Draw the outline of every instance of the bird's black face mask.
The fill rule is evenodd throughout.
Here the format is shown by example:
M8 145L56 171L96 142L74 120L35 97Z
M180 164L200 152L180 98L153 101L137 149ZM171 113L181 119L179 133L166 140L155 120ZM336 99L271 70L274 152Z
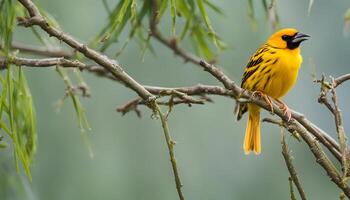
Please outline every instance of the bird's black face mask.
M282 38L287 44L287 48L292 50L293 49L294 49L300 46L301 42L302 42L308 39L309 35L298 32L297 34L296 32L296 34L292 36L288 35L283 35Z

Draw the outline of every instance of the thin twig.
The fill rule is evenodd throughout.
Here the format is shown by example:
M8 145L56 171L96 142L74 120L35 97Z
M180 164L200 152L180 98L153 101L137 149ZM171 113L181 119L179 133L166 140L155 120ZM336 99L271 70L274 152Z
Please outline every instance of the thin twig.
M298 124L297 122L293 121L289 122L291 123L282 123L283 127L285 127L291 134L292 132L297 131L301 136L305 142L306 142L316 159L316 162L319 163L322 168L326 171L332 182L334 182L344 193L349 199L350 195L350 189L348 185L343 182L341 177L337 169L334 165L330 160L326 154L322 149L318 142L314 137L310 135L306 129ZM274 121L273 124L281 124L279 121L275 120L271 120L269 121Z
M348 151L346 134L343 125L341 112L338 104L336 91L336 87L340 84L349 79L347 79L347 75L340 76L339 78L335 79L331 77L330 76L331 80L330 82L326 81L325 75L323 74L322 73L321 79L315 81L320 84L320 90L319 103L321 103L325 105L330 111L333 114L337 133L338 138L340 145L339 150L341 155L341 159L340 160L342 164L343 174L343 182L346 182L346 178L348 174L349 167L348 160ZM331 93L331 98L333 103L333 107L331 104L328 100L328 94Z
M64 57L54 58L32 59L24 58L17 57L3 58L0 57L0 69L5 69L7 65L8 64L12 64L20 66L35 67L44 67L42 68L49 67L54 67L58 65L65 67L73 68L77 68L81 70L83 70L89 66L77 60L72 61L72 60L65 59Z
M347 139L345 131L343 124L342 116L338 103L337 99L337 95L335 87L336 83L334 79L332 81L333 88L332 86L331 91L332 95L332 99L334 106L334 116L338 138L340 145L340 149L342 156L343 179L343 182L346 183L347 181L346 179L349 166L348 161L348 156Z
M335 111L332 105L329 103L327 95L330 88L330 83L326 82L325 80L325 76L326 75L322 74L321 79L317 80L315 80L316 83L320 83L320 94L318 100L319 103L324 104L329 111L334 115L335 115Z
M74 52L70 52L59 49L53 49L39 46L35 46L19 43L13 42L10 49L17 50L21 53L26 53L36 55L51 57L58 57L71 58L74 56ZM0 49L2 48L0 43Z
M138 104L142 101L142 99L138 97L128 102L124 105L123 105L116 109L118 111L116 112L121 112L122 114L123 115L124 115L129 112L131 111L135 111L135 112L140 119L141 115L141 111L137 108Z
M294 183L297 188L299 193L302 200L306 200L306 196L304 191L299 180L298 176L292 161L292 157L289 152L288 147L285 140L285 136L282 132L282 139L281 143L282 147L282 154L284 158L286 165L290 174L290 177Z
M291 200L297 200L294 193L293 181L291 177L288 177L289 186L290 192L290 194Z
M166 116L163 114L160 108L156 102L154 105L157 112L159 116L162 123L162 126L168 149L170 158L170 160L172 167L175 179L176 187L178 195L180 200L184 200L184 196L182 190L182 185L178 170L177 166L177 162L176 160L174 151L175 141L171 138L167 120Z
M315 125L301 114L296 112L292 111L292 118L294 119L301 125L309 132L314 136L316 137L318 141L322 143L335 157L337 160L341 162L341 156L339 144L330 136L321 129Z
M339 77L334 80L334 86L335 88L342 84L344 82L348 80L350 80L350 73L346 74L345 74Z
M234 97L233 93L231 91L219 86L206 85L200 84L198 84L193 86L187 87L167 88L166 87L144 86L148 91L155 95L157 95L169 93L169 91L176 91L187 94L188 95L217 95L221 96Z
M202 105L208 102L213 102L211 98L205 96L211 94L217 95L221 95L225 96L224 92L219 94L215 93L219 87L215 86L208 86L200 85L200 87L195 86L191 87L175 88L166 88L162 87L146 86L145 88L153 94L155 95L159 95L159 98L165 96L170 96L169 101L162 101L156 100L157 105L163 105L172 107L176 105L183 104L187 104L189 107L193 104L198 104ZM139 117L141 117L140 112L137 105L145 105L148 103L143 100L139 98L136 98L129 101L123 105L117 108L117 111L122 113L124 115L131 111L135 111ZM206 94L201 92L201 89L208 89ZM189 95L199 96L195 98ZM209 90L214 89L213 92ZM226 94L229 95L229 93Z
M141 117L141 112L138 107L138 105L147 105L147 102L138 97L136 97L136 98L129 101L123 105L117 108L116 111L122 113L122 115L124 115L132 111L135 111L138 117ZM174 100L175 97L174 96L170 96L169 101L158 101L157 99L156 103L159 105L169 106L173 106L181 104L186 104L190 106L193 104L198 104L203 105L205 101L209 101L206 99L199 99L202 101L196 100L192 101L188 99L178 99Z
M346 196L342 191L339 196L340 200L345 200Z

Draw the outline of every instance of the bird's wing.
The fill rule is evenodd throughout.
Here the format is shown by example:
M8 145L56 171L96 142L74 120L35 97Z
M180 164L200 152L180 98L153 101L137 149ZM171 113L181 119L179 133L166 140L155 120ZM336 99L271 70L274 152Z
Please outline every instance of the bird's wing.
M257 50L253 56L251 56L247 65L244 72L241 83L241 87L245 89L250 89L245 87L245 84L248 78L252 76L257 70L260 66L263 61L265 60L266 54L269 50L269 46L265 45L262 46L262 47Z
M254 92L257 81L254 81L248 80L250 77L262 67L265 68L275 63L275 57L276 50L269 46L265 44L257 50L253 56L251 56L247 65L244 72L241 83L241 87L244 89L251 90L253 90ZM239 106L239 110L237 116L237 120L240 120L243 115L248 109L247 104L240 104ZM248 84L246 83L251 82Z

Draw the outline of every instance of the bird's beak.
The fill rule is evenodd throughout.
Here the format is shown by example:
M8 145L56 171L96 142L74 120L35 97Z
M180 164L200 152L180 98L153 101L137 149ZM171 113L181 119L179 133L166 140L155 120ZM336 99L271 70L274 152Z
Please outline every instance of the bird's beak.
M292 41L294 43L301 43L301 42L306 40L310 37L309 35L298 32L294 37Z

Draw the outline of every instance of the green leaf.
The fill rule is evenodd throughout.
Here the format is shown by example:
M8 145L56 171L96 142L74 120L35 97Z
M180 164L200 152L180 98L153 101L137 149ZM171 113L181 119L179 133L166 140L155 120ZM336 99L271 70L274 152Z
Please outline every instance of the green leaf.
M17 81L12 74L12 68L8 68L8 76L9 106L10 130L15 152L14 152L16 163L17 169L19 166L18 161L20 160L27 176L31 181L30 164L36 151L37 136L36 129L36 120L35 111L32 100L31 94L23 73L21 67L17 67L18 74L17 77Z
M104 52L107 48L108 48L114 43L118 41L120 35L128 21L131 19L131 7L130 5L130 9L127 9L125 15L122 19L118 26L113 29L113 24L115 24L116 20L118 17L123 6L124 1L120 1L116 6L109 16L109 20L108 23L90 43L90 46L95 47L101 42L104 44L100 47L100 51ZM136 27L135 23L138 24L138 20L134 20L134 27ZM145 5L150 4L146 0L144 4ZM140 11L145 13L145 10ZM139 18L140 19L138 15L138 17L135 19ZM144 9L144 5L143 8L141 9Z
M11 0L4 0L1 2L0 13L0 40L3 45L2 51L3 51L6 56L9 54L11 46L12 40L13 31L15 19L15 14L16 8L15 3Z
M159 22L161 17L162 17L166 10L168 6L168 0L160 0L161 4L160 2L159 11L159 12L156 18L157 23Z
M253 0L248 0L248 15L250 23L253 29L255 30L257 26L257 22L256 21L254 7ZM266 14L267 16L268 14L268 7L266 3L268 3L264 0L263 3Z
M113 34L112 38L108 39L110 40L105 41L103 38L105 37L103 35L102 38L100 41L104 42L103 43L103 44L100 49L100 51L104 52L110 45L117 42L119 38L119 37L123 30L126 24L130 17L130 10L128 10L127 14L126 12L126 17L124 19L121 23L119 27Z
M191 8L191 10L194 10L195 8L195 0L189 0L187 1Z
M139 36L139 39L140 37L142 41L141 43L142 47L141 45L141 57L142 61L144 61L144 57L147 49L149 49L152 54L155 55L156 55L155 51L153 47L150 42L151 37L149 34L145 40L142 36Z
M178 8L178 12L182 13L180 14L182 15L188 20L193 20L194 16L195 18L193 7L192 9L185 0L177 0L176 3L177 3L176 6Z
M0 127L4 132L5 130L5 134L6 132L10 137L12 134L10 130L5 123L1 120L0 121Z
M141 24L142 26L141 22L146 14L146 10L148 5L147 2L144 2L144 3L141 10L137 16L135 16L135 21L134 19L132 23L132 28L128 36L123 43L122 47L117 51L116 56L117 57L122 54L122 53L125 49L129 43L133 38L136 32L137 33L140 35L142 35L143 34Z
M350 9L349 7L345 13L344 18L345 21L350 21Z
M179 41L183 40L185 37L192 23L192 20L189 19L188 21L187 19L184 27L180 34Z
M107 0L102 0L103 4L104 7L108 14L110 15L112 11L110 10Z
M42 8L40 4L36 1L36 3L35 3L39 10L41 14L46 19L50 26L56 27L56 28L60 29L59 23L56 20L53 16L44 9Z
M276 0L271 0L268 11L268 19L271 25L274 30L279 26L279 17L277 13L276 2Z
M349 27L350 25L350 9L349 7L345 13L344 18L344 25L343 30L344 36L347 36Z
M4 80L1 75L0 78L1 76L2 87L2 91L0 99L1 103L0 101L0 120L1 118L0 122L2 119L2 114L5 109L6 114L7 113L10 111L8 111L7 100L6 102L7 98L8 90L7 92L8 87L7 82L8 84L7 80L8 79ZM8 134L10 134L9 132Z
M130 6L131 0L124 0L120 1L122 2L120 9L119 11L118 9L118 13L114 19L113 17L113 21L110 28L105 34L102 38L101 41L103 42L108 40L112 33L113 32L116 30L117 30L124 20L123 20L126 15L127 9L131 7Z
M32 100L32 96L30 91L25 77L21 67L18 67L18 84L19 94L18 99L21 99L19 104L17 104L17 109L20 114L21 112L21 118L20 123L17 124L18 128L22 130L20 133L23 138L25 149L30 163L36 151L37 138L36 123L36 118L34 105Z
M36 37L41 44L47 46L47 42L46 41L41 34L37 31L36 27L31 26L30 28L35 37Z
M150 4L149 1L144 1L140 11L137 12L136 5L136 0L132 0L133 2L132 1L130 8L132 9L128 9L125 17L122 23L117 30L114 31L112 38L105 42L103 44L100 48L100 51L104 52L107 49L113 44L117 42L120 35L125 28L126 25L128 21L130 21L131 27L127 38L123 41L120 49L116 52L116 56L119 56L125 49L129 43L134 37L137 32L137 34L141 33L142 35L142 30L143 26L142 21L148 12L150 8ZM99 35L103 35L107 30L109 28L107 25ZM93 46L97 44L97 41L96 38L93 42ZM113 12L114 12L119 9L117 7ZM110 20L109 24L113 23ZM103 36L101 36L96 37L99 38Z
M9 118L9 120L11 131L12 134L15 127L14 126L14 111L13 113L14 108L13 91L13 85L12 72L11 67L12 66L8 65L7 74L7 88L9 99L8 97L9 105L8 103L9 110L9 114L8 112Z
M262 0L263 7L266 14L268 13L268 5L267 0ZM249 1L249 5L252 9L253 4L251 0Z
M96 47L97 45L101 40L103 36L104 35L109 31L112 24L113 23L112 20L116 17L117 13L120 9L122 5L122 1L121 0L109 14L109 19L108 24L105 25L107 26L104 26L94 39L90 42L89 46Z
M8 146L8 144L2 141L0 141L0 148L7 148Z
M177 13L176 8L176 0L171 0L171 10L172 26L172 36L175 37L176 37L176 11Z
M81 135L84 143L89 152L90 157L93 157L93 152L90 140L87 134L86 133L86 129L90 132L91 128L88 122L85 112L85 110L80 101L77 95L75 94L74 87L71 80L70 79L67 74L66 69L57 66L56 70L60 76L63 80L67 88L67 90L66 94L61 101L63 102L66 98L66 97L70 97L74 107L78 121L78 127L79 125ZM82 80L82 77L78 78Z
M212 27L211 23L206 11L203 0L197 0L198 7L200 11L202 18L203 18L207 28L208 28L209 32L208 33L210 37L217 48L221 49L221 44L220 46L217 40L217 36L213 28Z
M198 7L200 11L202 18L203 18L206 25L209 30L209 31L214 32L210 21L205 8L204 5L204 4L203 0L197 0Z
M185 26L183 28L181 32L179 37L179 41L183 40L185 37L190 28L195 17L194 12L194 8L189 5L185 0L177 0L177 5L176 5L178 9L181 14L186 20Z
M131 8L131 20L135 22L137 22L137 5L136 0L132 0L130 8Z
M208 0L204 0L204 3L210 8L214 11L219 14L224 15L224 14L223 10L214 4L212 3Z
M193 41L195 45L193 46L197 47L196 49L199 54L204 56L205 58L210 60L214 58L213 52L212 51L208 45L205 39L205 33L202 29L198 27L194 27L192 30L192 35L194 40Z
M7 83L8 99L9 103L8 110L9 123L10 125L7 132L10 132L9 136L11 137L13 144L14 155L17 172L19 172L19 162L21 162L25 173L31 182L31 177L30 166L31 158L33 151L28 151L27 145L29 140L30 142L32 134L28 134L26 131L26 127L30 126L27 116L22 113L28 109L28 105L23 98L24 94L22 88L23 81L19 80L15 80L12 73L12 67L8 65L7 76ZM5 124L1 126L6 127Z

